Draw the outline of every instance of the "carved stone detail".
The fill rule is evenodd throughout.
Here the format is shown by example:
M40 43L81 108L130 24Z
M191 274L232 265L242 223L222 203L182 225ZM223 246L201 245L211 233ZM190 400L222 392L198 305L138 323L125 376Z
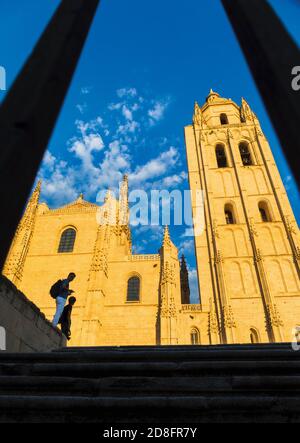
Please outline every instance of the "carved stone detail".
M236 324L234 318L233 311L231 305L227 305L223 307L223 314L224 324L226 328L236 328Z
M267 306L268 320L268 321L271 326L280 327L284 325L282 321L277 307L276 304L270 304Z
M209 330L210 334L218 334L219 332L219 328L216 314L214 302L211 298L210 300L210 304L209 321Z

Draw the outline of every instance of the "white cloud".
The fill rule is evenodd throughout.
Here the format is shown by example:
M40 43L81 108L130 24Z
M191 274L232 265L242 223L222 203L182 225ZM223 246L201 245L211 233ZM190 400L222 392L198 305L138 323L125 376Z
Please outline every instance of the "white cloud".
M130 121L123 125L119 125L119 126L117 130L117 134L123 135L124 136L130 133L132 134L136 132L136 131L140 126L138 122L134 121Z
M133 117L132 111L125 105L123 105L122 109L122 113L126 120L128 120L132 121Z
M135 102L131 108L132 111L134 112L140 109L140 106L136 103Z
M187 173L183 171L179 174L176 174L171 176L165 177L162 181L162 187L165 188L170 188L175 187L182 183L183 181L187 179Z
M103 125L103 121L100 117L96 119L86 123L82 121L76 121L77 128L80 133L80 137L75 137L69 141L70 146L68 150L72 153L74 153L75 157L82 161L83 172L91 174L96 174L96 168L94 165L94 153L102 150L105 146L102 138L100 134L96 132L97 128L102 127Z
M124 103L122 102L118 102L120 103L112 103L108 105L108 109L112 111L121 109Z
M39 174L39 178L43 180L42 191L42 198L49 199L56 205L54 206L59 206L75 199L78 194L76 190L76 176L73 169L68 167L67 163L64 161L57 161L53 170L50 175L47 174L47 170L41 170Z
M194 239L192 238L193 239L185 240L179 244L179 248L180 254L189 255L194 252L195 245L194 244Z
M129 97L135 97L137 94L137 90L134 88L120 88L122 89L118 89L117 92L118 97L122 98L126 96Z
M127 146L123 144L120 141L116 140L109 144L109 148L105 152L103 161L99 165L99 175L101 178L101 183L105 186L113 188L117 187L123 176L130 168L130 158Z
M153 179L157 177L162 176L170 169L175 166L178 158L178 150L174 147L170 147L169 150L164 152L158 157L149 161L145 165L137 167L135 171L129 175L129 180L134 184L140 184L145 181Z
M108 127L104 122L103 118L99 116L98 117L89 121L85 122L82 120L76 120L75 123L77 130L83 135L90 131L96 131L100 129L108 128Z
M44 157L43 161L43 165L47 168L51 170L54 168L56 161L57 160L55 156L48 150L47 150Z
M155 243L162 244L163 239L164 227L159 225L160 226L152 225L148 225L142 226L140 225L136 227L135 226L134 233L137 238L137 240L138 248L136 253L143 253L149 244L151 242Z
M79 114L83 114L82 115L86 112L87 108L87 104L85 103L81 104L77 104L76 106L77 110L81 113Z
M104 187L117 187L124 173L128 174L132 187L139 186L149 189L156 179L163 187L177 186L184 178L181 172L171 175L170 171L178 165L179 154L175 147L164 147L164 151L156 158L149 159L149 147L147 147L147 130L149 126L149 120L148 109L152 107L149 112L152 120L161 118L167 105L168 100L157 102L151 101L147 98L139 96L136 88L121 88L116 92L119 99L108 106L109 111L115 111L117 114L105 114L105 122L102 116L86 121L79 119L74 122L78 133L68 141L64 164L50 152L46 154L40 174L44 181L45 195L55 203L65 203L76 195L77 189L85 194L86 198L95 197L97 191ZM147 148L144 163L133 163L132 147L143 146ZM80 92L84 95L89 95L90 87L83 87ZM78 109L84 112L83 105L79 105ZM60 193L60 197L55 198L55 192ZM162 146L158 143L158 147L162 150Z
M81 94L83 95L87 95L91 93L92 87L86 86L85 86L81 88Z
M153 107L148 111L148 116L150 117L149 121L150 125L153 125L163 119L164 115L166 110L169 105L169 100L165 100L167 101L157 101L155 102Z

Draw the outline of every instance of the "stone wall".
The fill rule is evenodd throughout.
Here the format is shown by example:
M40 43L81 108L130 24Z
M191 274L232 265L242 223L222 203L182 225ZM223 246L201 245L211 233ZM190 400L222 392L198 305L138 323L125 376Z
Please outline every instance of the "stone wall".
M25 295L16 288L7 278L0 276L0 326L3 340L3 327L6 333L6 350L9 352L29 352L48 351L66 346L66 340L59 330L52 327L51 323L47 320L42 312L31 302L27 299Z

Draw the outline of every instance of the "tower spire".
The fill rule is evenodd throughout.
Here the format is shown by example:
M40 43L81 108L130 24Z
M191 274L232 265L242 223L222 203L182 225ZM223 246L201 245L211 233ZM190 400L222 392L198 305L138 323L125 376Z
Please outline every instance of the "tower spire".
M167 224L164 229L163 246L171 246L171 240L169 230L169 228Z
M181 294L182 304L190 304L190 294L189 277L188 270L186 262L185 257L183 254L181 258L180 269L180 276L181 290Z
M193 121L194 125L198 125L198 126L202 127L203 118L202 113L202 111L198 103L199 102L195 102L194 109Z

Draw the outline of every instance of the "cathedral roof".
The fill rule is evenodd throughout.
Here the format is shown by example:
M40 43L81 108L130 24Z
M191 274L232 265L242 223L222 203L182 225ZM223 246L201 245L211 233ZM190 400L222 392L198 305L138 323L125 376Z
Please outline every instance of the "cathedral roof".
M81 195L74 201L70 203L59 208L58 208L51 210L51 213L66 213L85 212L95 212L98 210L99 206L96 204L84 200L83 194L79 194Z

